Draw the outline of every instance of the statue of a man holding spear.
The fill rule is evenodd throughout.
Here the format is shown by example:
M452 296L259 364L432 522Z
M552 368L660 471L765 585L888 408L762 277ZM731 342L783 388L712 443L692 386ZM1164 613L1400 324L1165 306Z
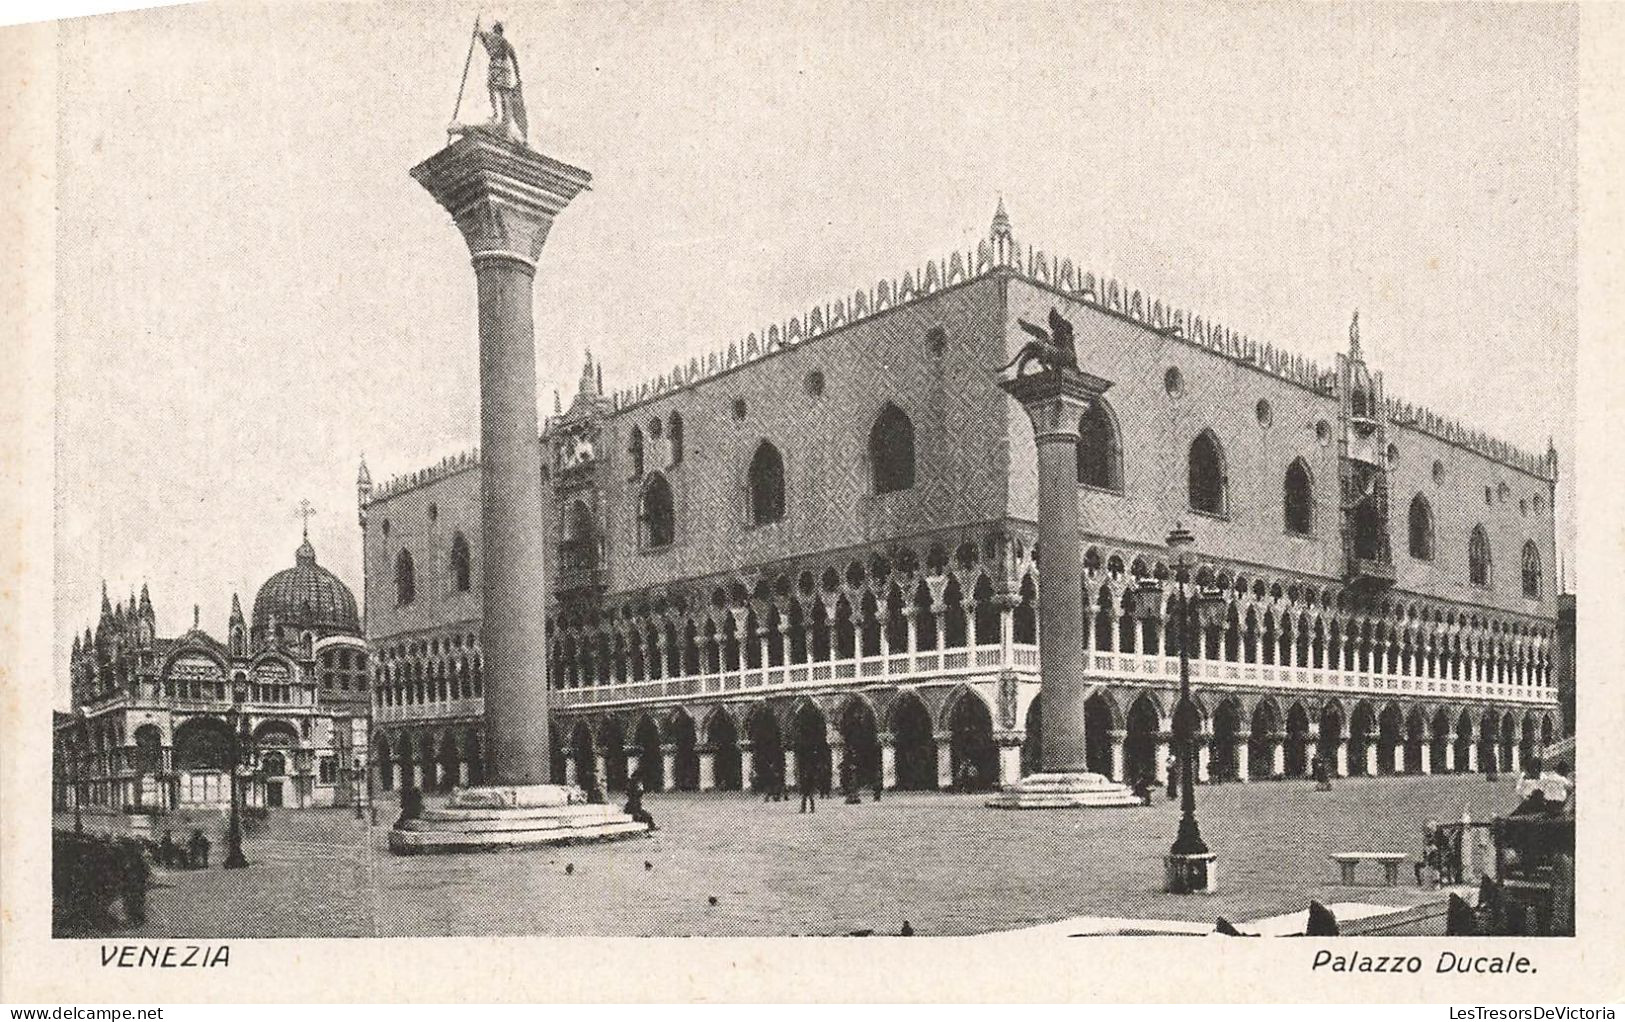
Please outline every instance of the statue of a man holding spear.
M528 137L528 121L522 91L522 84L515 49L505 37L502 22L495 22L489 31L481 30L477 16L475 23L453 119L448 131L453 134L474 130L481 130L523 144ZM493 116L486 125L461 125L456 120L466 82L476 39L483 44L488 54L488 68L487 81Z

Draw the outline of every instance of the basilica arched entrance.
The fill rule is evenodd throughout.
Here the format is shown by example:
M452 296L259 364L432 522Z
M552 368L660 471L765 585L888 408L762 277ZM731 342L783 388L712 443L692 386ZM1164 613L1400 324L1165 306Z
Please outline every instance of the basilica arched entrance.
M766 704L756 704L746 718L746 729L752 748L752 789L756 791L771 791L782 783L788 785L782 735L776 716Z
M1150 695L1142 694L1131 706L1126 717L1126 731L1124 751L1126 783L1136 784L1142 780L1151 781L1159 777L1157 758L1157 741L1161 726L1160 714Z
M897 787L904 790L928 790L936 787L936 748L929 714L917 695L910 692L899 695L891 711L891 730L895 742Z
M822 711L812 702L803 702L796 710L792 719L792 747L795 752L797 774L795 787L799 790L810 790L824 791L832 784L831 773L832 758L829 744L827 723Z
M853 784L860 789L873 787L879 777L881 766L877 724L873 713L868 704L861 699L854 698L847 701L838 717L838 729L845 745L844 755L851 764Z
M964 691L954 703L949 718L951 764L955 790L981 791L986 789L997 781L997 750L992 738L992 718L984 702L970 691Z

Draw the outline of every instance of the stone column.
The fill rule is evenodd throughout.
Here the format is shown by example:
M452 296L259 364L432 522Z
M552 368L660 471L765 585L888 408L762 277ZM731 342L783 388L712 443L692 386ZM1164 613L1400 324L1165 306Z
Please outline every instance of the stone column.
M1197 783L1205 784L1210 782L1210 762L1212 742L1211 734L1199 734L1196 739L1197 753Z
M1508 764L1508 772L1516 776L1521 774L1521 747L1515 743L1510 748L1510 752Z
M1407 750L1407 740L1401 739L1395 743L1391 753L1392 759L1392 771L1396 774L1404 774L1405 754Z
M1238 732L1235 737L1236 761L1236 780L1245 783L1250 781L1250 746L1251 734L1244 732Z
M638 775L641 767L641 757L640 748L636 746L627 746L626 751L627 775L629 779Z
M1375 777L1379 775L1378 762L1378 743L1375 735L1368 734L1364 736L1365 771L1367 776Z
M1431 761L1432 757L1432 743L1430 737L1424 737L1421 744L1420 769L1421 774L1428 775L1432 773Z
M1169 771L1169 764L1171 752L1171 735L1165 731L1156 735L1155 750L1154 774L1161 779L1162 783L1165 787L1176 782L1176 776ZM1174 772L1179 769L1176 762L1173 767Z
M609 777L606 759L601 751L595 751L593 756L594 762L595 775L601 787L607 792L609 785Z
M1124 756L1125 750L1126 730L1120 729L1114 729L1109 732L1111 779L1125 784L1125 763Z
M1110 382L1070 367L1058 367L1000 381L1000 386L1023 406L1033 426L1038 462L1038 547L1042 561L1038 587L1042 622L1039 654L1043 704L1041 744L1043 772L1087 772L1084 704L1088 690L1083 649L1082 558L1077 470L1080 421L1088 406L1108 389Z
M1271 754L1271 763L1270 768L1272 777L1284 777L1286 772L1285 742L1283 734L1272 734L1269 739Z
M749 742L739 742L741 762L741 790L748 792L752 790L754 770L753 745Z
M786 787L799 789L799 775L796 749L788 746L784 750L784 775Z
M1335 777L1348 777L1348 751L1349 739L1342 737L1338 737L1335 746Z
M703 747L698 751L699 767L699 775L698 786L700 791L710 791L716 789L715 759L716 753L713 747Z
M1456 738L1453 732L1447 732L1445 739L1445 749L1444 764L1446 773L1456 773L1456 758L1455 754Z
M565 776L564 781L566 785L574 786L578 784L579 772L576 756L572 755L565 758Z
M943 732L937 732L934 736L937 749L936 764L937 784L939 789L944 790L951 788L954 782L951 741L951 733Z
M1475 773L1479 771L1479 757L1478 752L1479 746L1477 742L1470 739L1467 745L1468 757L1467 772L1471 773Z
M662 790L667 791L677 790L676 763L677 749L675 745L666 744L661 746L662 766Z
M878 736L881 752L881 762L882 786L887 790L893 790L897 786L896 763L896 751L895 738L891 732L881 732Z
M503 785L546 784L549 780L547 665L539 436L532 292L536 263L554 219L590 181L590 174L483 132L469 132L412 170L412 175L450 213L469 247L475 272L478 304L481 423L482 650L488 783Z

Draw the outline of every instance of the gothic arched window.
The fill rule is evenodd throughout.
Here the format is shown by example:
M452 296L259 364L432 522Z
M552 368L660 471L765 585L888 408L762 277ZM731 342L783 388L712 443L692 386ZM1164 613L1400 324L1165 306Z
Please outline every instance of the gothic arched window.
M1120 441L1115 421L1103 401L1097 399L1092 402L1080 421L1080 441L1077 452L1077 478L1081 484L1119 492L1122 488Z
M667 430L668 441L670 448L670 465L677 465L682 463L684 456L684 424L682 416L677 411L671 413Z
M641 478L644 472L644 440L643 433L640 427L632 426L628 448L631 465L631 478L636 479Z
M395 567L395 579L397 594L397 606L410 605L415 599L415 568L413 558L409 551L402 549L397 557Z
M584 501L576 500L571 505L567 520L567 530L561 553L562 566L569 570L589 570L597 567L599 550L596 524L592 512Z
M1287 532L1307 536L1312 531L1313 517L1313 496L1312 483L1308 468L1302 458L1297 458L1289 465L1284 478L1284 526Z
M1526 541L1522 554L1522 584L1524 596L1533 599L1538 599L1541 595L1541 563L1538 549L1532 541Z
M877 417L870 432L868 444L873 490L876 495L911 489L915 482L915 435L911 420L902 410L888 403Z
M657 473L649 476L641 492L639 512L640 534L640 545L649 549L666 547L673 543L675 534L674 500L670 485L662 475Z
M457 531L453 537L450 552L450 570L455 591L466 592L471 589L471 560L469 544L461 531Z
M1189 506L1194 510L1214 515L1225 515L1227 508L1227 483L1222 449L1212 430L1204 430L1191 444L1188 461Z
M1434 521L1430 503L1422 494L1416 494L1409 507L1408 523L1409 547L1410 556L1418 560L1431 561L1434 556Z
M1474 584L1487 585L1489 581L1491 568L1491 553L1486 531L1482 525L1476 525L1472 531L1469 542L1469 581Z
M784 461L779 451L771 442L763 441L757 449L750 463L748 492L749 504L749 519L754 526L780 521L785 514Z

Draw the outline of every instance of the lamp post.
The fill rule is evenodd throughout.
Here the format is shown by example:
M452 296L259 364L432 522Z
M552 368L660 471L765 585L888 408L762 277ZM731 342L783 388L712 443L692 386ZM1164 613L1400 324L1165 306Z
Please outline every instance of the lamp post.
M1211 893L1215 887L1215 857L1202 837L1196 816L1194 788L1197 732L1197 716L1190 689L1190 649L1193 638L1193 619L1198 629L1206 627L1222 608L1222 600L1217 591L1199 591L1194 576L1196 564L1194 535L1177 523L1166 539L1174 570L1171 612L1176 615L1180 650L1180 698L1173 717L1180 757L1181 818L1175 840L1165 860L1168 891L1175 893Z
M354 819L361 820L365 818L363 785L365 781L363 760L359 757L355 757L353 763L353 779Z
M245 697L246 681L234 681L233 686L233 696L231 717L230 806L227 838L228 846L227 855L223 863L224 868L243 868L250 865L243 854L239 804L239 772L241 768L242 747L240 727L241 722L242 703Z

